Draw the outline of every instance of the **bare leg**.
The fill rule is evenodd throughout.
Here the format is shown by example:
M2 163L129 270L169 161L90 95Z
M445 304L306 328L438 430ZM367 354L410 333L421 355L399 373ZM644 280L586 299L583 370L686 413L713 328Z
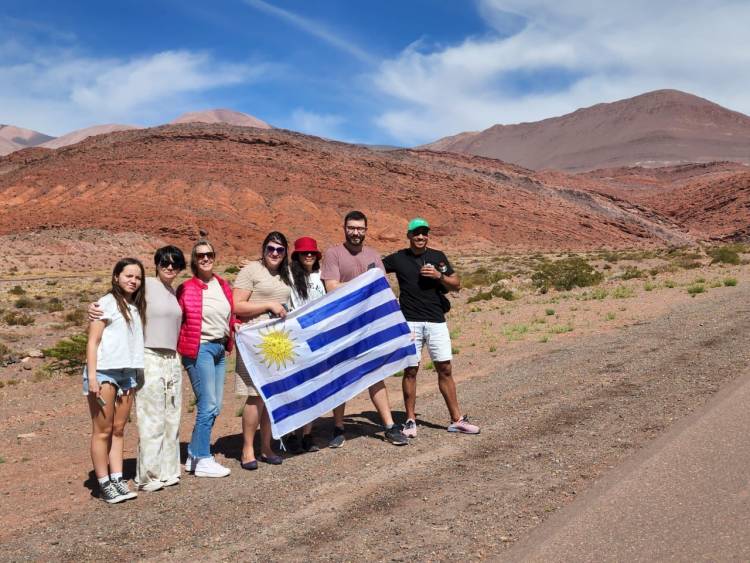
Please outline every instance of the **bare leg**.
M261 451L264 456L269 457L275 455L271 447L272 432L270 419L265 405L261 402L259 409L262 409L262 413L260 426L261 436Z
M123 467L124 432L133 402L134 393L130 392L121 396L114 401L114 414L112 428L112 435L109 453L109 463L110 473L122 473Z
M344 429L344 418L346 403L343 403L333 409L334 424L337 428Z
M417 382L416 378L419 366L405 368L402 380L402 388L407 419L417 420L415 411Z
M109 468L109 454L113 423L116 391L113 385L105 384L101 386L101 396L106 402L105 407L100 407L94 394L87 395L88 404L92 420L92 433L90 451L95 473L97 478L108 477L110 473Z
M438 383L440 391L445 401L451 417L452 422L458 421L462 416L458 405L456 389L455 383L452 377L452 366L450 361L435 362L435 367L438 374Z
M393 424L393 420L391 412L387 390L384 383L381 381L369 387L369 393L374 406L379 414L384 425L389 426Z
M256 397L248 396L242 414L243 448L241 458L241 463L246 463L256 459L253 445L254 441L254 437L259 425L263 403L260 397Z

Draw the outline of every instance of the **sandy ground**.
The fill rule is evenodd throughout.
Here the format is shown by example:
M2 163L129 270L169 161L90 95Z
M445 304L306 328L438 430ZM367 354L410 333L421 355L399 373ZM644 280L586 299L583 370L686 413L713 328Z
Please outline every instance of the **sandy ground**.
M462 408L483 428L480 436L458 436L446 433L447 413L430 370L420 375L419 434L409 447L397 448L384 443L371 403L364 396L350 403L346 447L287 459L281 467L262 466L258 472L242 472L238 459L240 446L238 401L228 384L224 407L215 430L217 457L234 471L226 480L208 480L185 476L179 486L112 507L95 499L88 455L89 423L77 376L34 380L33 371L10 365L0 377L0 539L6 559L100 559L103 553L120 558L290 560L466 560L501 557L504 551L602 475L695 408L739 372L733 352L750 344L748 308L750 272L747 266L679 272L668 277L678 284L670 289L660 279L647 291L642 280L607 283L610 293L622 285L633 288L630 297L594 299L584 290L551 295L528 295L514 303L497 300L468 305L458 302L451 318L456 354L455 365ZM737 287L714 287L692 299L684 287L700 275L710 282L732 276L739 280ZM396 419L404 419L399 378L389 378L388 383ZM134 423L127 428L126 471L133 476L136 435ZM187 442L194 416L185 402L181 438ZM332 422L326 417L315 428L319 443L324 444ZM50 322L33 335L39 340L55 338Z

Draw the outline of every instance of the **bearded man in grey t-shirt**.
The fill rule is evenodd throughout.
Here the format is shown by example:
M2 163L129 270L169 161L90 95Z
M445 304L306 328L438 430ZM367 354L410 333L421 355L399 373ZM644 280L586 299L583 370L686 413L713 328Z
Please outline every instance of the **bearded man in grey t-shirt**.
M379 255L376 251L364 245L367 222L366 216L361 211L351 211L346 216L344 222L345 243L329 248L324 253L321 270L321 277L328 293L369 269L378 268L385 271ZM394 424L387 391L384 382L380 381L369 388L370 397L385 426L385 438L394 445L408 445L408 438L403 434L401 425ZM334 409L334 433L328 447L337 448L343 446L345 440L343 420L345 409L345 402Z

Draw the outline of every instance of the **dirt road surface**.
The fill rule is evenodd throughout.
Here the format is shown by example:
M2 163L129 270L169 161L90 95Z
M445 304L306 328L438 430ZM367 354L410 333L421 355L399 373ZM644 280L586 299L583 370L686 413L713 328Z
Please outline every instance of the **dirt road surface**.
M364 399L351 405L346 447L287 459L281 467L264 466L252 473L239 468L239 418L231 421L235 431L217 441L218 458L234 470L230 478L213 480L184 476L181 485L113 507L92 498L84 470L87 433L79 395L74 407L54 409L40 435L56 442L25 463L0 464L0 539L4 559L90 560L105 557L117 559L234 559L271 561L342 560L441 561L503 559L512 547L554 513L692 411L702 406L716 391L746 370L750 340L750 283L671 306L665 314L619 330L583 338L555 341L522 359L502 360L458 384L462 407L483 428L480 436L449 435L445 430L446 408L433 385L417 401L422 424L412 446L398 448L385 444L370 405ZM7 423L0 434L3 441L23 439L14 435L26 417L17 404L1 404ZM397 378L388 379L397 418L401 415ZM330 427L330 418L317 427L321 443ZM72 452L66 442L75 442L76 462L56 452ZM51 479L30 469L34 463L43 463ZM40 409L49 409L40 388ZM33 480L23 480L24 467ZM133 471L132 450L127 470Z

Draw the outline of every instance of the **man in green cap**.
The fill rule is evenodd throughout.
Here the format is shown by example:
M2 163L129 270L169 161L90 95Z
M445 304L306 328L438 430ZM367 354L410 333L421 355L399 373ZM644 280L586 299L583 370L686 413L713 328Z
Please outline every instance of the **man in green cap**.
M452 348L445 315L451 306L444 293L460 289L460 280L443 252L427 247L430 227L426 219L417 216L409 222L406 233L411 246L383 258L383 264L387 272L396 274L400 288L399 300L402 311L409 325L419 354L426 344L431 359L437 371L439 388L448 408L451 419L448 431L469 434L479 434L479 427L469 422L467 417L461 413L458 405L455 382L452 377ZM416 437L416 377L419 367L418 362L404 370L402 385L407 418L403 433L410 438Z

